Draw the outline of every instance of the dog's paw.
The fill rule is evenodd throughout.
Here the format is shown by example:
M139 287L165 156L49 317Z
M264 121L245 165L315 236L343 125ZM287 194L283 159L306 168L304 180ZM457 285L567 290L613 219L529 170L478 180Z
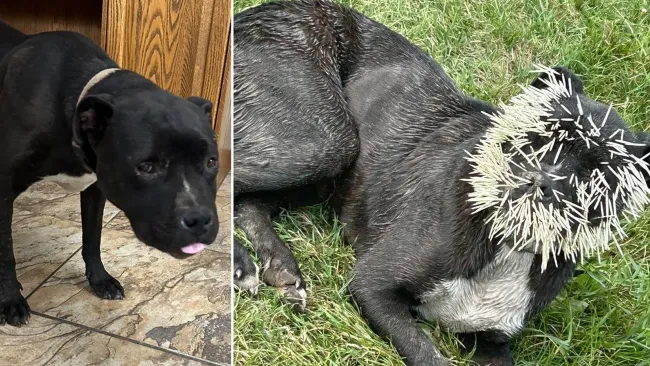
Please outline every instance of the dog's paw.
M259 268L248 251L243 247L239 241L235 238L233 256L233 266L234 270L233 275L233 281L236 289L240 291L246 291L253 295L257 294L257 290L260 283L259 278Z
M246 268L242 267L236 266L233 276L233 280L236 290L247 292L256 296L260 282L258 278L259 274L259 267L253 263L254 271L246 271Z
M307 294L304 288L299 287L301 283L299 282L295 285L291 285L283 287L278 289L282 296L284 301L291 305L295 311L302 313L306 311L307 299Z
M305 282L292 255L287 256L279 256L272 259L265 266L264 271L262 276L265 282L277 288L282 295L284 300L293 306L294 310L300 312L304 312L306 308L306 300L307 296L305 288Z
M30 316L30 308L25 298L19 293L9 298L0 300L0 325L8 324L10 325L19 327L28 323Z
M274 258L265 265L262 277L265 282L272 286L280 288L285 287L288 285L302 284L304 285L301 274L292 256L286 257L288 258L278 257Z
M112 277L108 276L109 277L96 280L89 280L92 289L96 295L103 299L115 300L124 299L124 290L119 281Z

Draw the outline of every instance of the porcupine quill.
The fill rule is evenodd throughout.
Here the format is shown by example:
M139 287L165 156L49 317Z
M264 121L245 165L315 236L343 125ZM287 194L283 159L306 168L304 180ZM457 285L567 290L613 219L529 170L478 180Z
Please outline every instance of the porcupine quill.
M603 121L594 121L591 115L585 116L579 97L576 95L578 113L572 113L560 101L573 97L569 79L558 78L555 70L539 65L534 72L547 74L546 87L541 89L531 86L526 87L507 104L501 104L502 112L489 116L492 123L473 154L467 153L473 171L467 180L474 190L469 195L473 214L490 209L494 210L487 219L490 230L490 240L500 236L502 242L507 237L514 241L512 250L518 250L531 244L542 257L542 272L546 269L549 259L556 261L558 253L563 253L565 259L575 262L601 253L610 249L611 241L620 252L620 242L625 236L619 216L636 218L650 201L650 191L641 170L650 171L647 163L627 151L626 145L640 145L623 139L623 130L618 130L610 136L602 136L600 131L605 125L611 110L611 104ZM595 169L589 178L581 180L572 173L570 177L548 174L554 181L569 179L569 187L575 190L574 200L567 199L565 193L553 190L553 196L563 207L542 204L539 200L539 192L530 192L514 200L508 190L531 182L515 175L511 168L512 164L523 170L539 169L541 159L557 145L553 164L563 160L563 143L581 139L589 149L606 145L610 155L596 165L602 169ZM548 141L537 151L526 152L525 146L530 144L530 135L535 135ZM553 103L558 104L572 118L551 119ZM605 169L617 179L616 188L613 192L605 177ZM597 224L592 223L588 217L591 207L600 213ZM575 128L571 130L559 128L561 122L574 122ZM612 159L622 158L625 164L611 164ZM513 157L521 157L525 163L519 164L513 161ZM503 146L507 143L514 148L505 153Z

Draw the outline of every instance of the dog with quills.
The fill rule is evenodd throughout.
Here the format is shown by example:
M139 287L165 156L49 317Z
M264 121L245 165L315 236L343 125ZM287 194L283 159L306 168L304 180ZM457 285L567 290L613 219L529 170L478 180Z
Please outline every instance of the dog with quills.
M631 131L613 107L587 97L582 80L567 68L535 66L537 77L509 102L496 107L462 93L432 58L402 36L350 8L323 0L303 0L267 3L238 13L234 19L234 168L235 222L246 234L261 261L263 282L278 288L298 310L306 309L307 287L290 249L281 241L271 224L280 209L327 202L345 225L344 236L355 247L356 261L349 289L372 330L390 340L408 365L449 365L448 361L418 324L416 318L433 321L457 335L465 350L479 365L513 365L509 344L523 329L527 322L551 303L575 273L576 263L617 246L625 236L622 222L636 218L648 203L650 134ZM239 241L235 241L234 280L238 289L253 291L258 285L258 267Z
M73 32L46 32L28 36L0 21L0 125L0 218L0 323L18 326L28 323L30 310L17 277L11 230L13 202L22 192L38 181L54 181L70 192L80 192L82 228L82 254L86 267L86 276L93 291L102 299L122 299L126 295L119 281L110 275L103 266L100 255L103 210L107 199L126 214L138 239L146 244L177 257L186 257L201 251L215 240L218 230L216 206L217 143L211 125L212 102L199 97L182 98L163 90L141 75L121 68L97 45L83 35Z

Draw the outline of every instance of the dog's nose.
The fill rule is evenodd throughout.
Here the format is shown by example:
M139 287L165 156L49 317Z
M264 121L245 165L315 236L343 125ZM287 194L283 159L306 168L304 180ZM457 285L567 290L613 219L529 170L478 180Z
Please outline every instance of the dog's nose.
M212 224L213 220L213 215L208 209L203 207L189 209L185 212L182 218L182 222L183 226L195 234L200 236L204 234Z
M512 192L513 199L517 199L527 194L534 194L537 190L541 190L541 195L540 199L544 202L548 202L552 201L553 197L554 183L552 179L545 173L531 173L525 177L530 180L528 184L522 184Z

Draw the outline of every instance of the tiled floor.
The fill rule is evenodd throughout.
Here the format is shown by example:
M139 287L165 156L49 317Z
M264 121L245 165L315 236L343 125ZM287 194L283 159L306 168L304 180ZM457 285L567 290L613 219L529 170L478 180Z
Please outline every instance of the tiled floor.
M54 184L39 183L19 197L14 207L13 236L19 278L32 311L30 323L22 327L0 326L0 365L173 365L229 364L231 335L230 210L230 177L221 186L217 198L220 226L219 236L210 249L188 259L180 260L146 246L135 239L125 215L107 203L102 238L102 258L107 271L119 280L125 289L125 299L112 301L99 299L91 291L84 274L84 265L81 256L81 230L78 194L68 195Z

